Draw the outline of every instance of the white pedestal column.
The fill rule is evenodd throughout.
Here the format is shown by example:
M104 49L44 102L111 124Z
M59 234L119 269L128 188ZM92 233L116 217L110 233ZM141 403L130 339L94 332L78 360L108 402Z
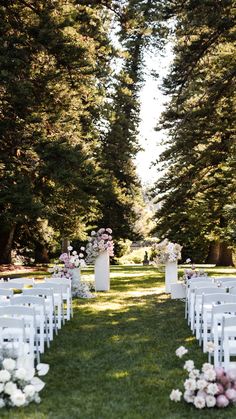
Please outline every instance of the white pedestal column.
M170 293L171 291L171 284L177 283L178 277L177 261L173 262L167 262L165 266L165 289L167 293Z
M71 284L72 292L77 290L80 283L81 275L80 268L73 268L75 269L71 269L72 279L72 280Z
M96 258L95 263L95 287L96 291L109 291L110 289L110 264L108 251L104 251Z

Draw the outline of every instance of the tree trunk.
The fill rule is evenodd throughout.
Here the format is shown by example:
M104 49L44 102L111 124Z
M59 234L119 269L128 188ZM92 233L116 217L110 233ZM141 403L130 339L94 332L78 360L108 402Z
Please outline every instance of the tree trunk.
M35 263L49 263L49 260L48 251L45 245L38 242L36 242L35 245Z
M8 230L4 231L1 232L0 239L0 263L3 264L11 264L11 259L12 245L15 231L16 227L16 223L15 222Z
M217 266L234 266L233 262L232 253L232 249L228 247L228 243L227 242L223 242L221 243L220 244L220 248L219 257L217 262Z
M68 238L64 237L62 240L62 253L68 253L68 247L70 244L70 242Z
M210 244L208 254L206 261L206 263L211 264L217 264L219 259L220 251L220 242L218 241L214 241L216 242L210 242Z

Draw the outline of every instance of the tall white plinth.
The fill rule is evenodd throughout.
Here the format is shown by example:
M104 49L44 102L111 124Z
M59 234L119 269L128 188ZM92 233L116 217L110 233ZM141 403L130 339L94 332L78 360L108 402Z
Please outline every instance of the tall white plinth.
M95 287L96 291L109 291L110 289L110 264L108 251L104 251L96 258L95 263Z
M77 290L79 286L81 278L81 275L80 268L74 268L70 270L70 271L72 275L72 279L71 284L72 292Z
M166 262L165 267L165 289L167 293L171 293L171 284L173 284L177 283L178 278L178 274L177 261L173 261L175 262Z

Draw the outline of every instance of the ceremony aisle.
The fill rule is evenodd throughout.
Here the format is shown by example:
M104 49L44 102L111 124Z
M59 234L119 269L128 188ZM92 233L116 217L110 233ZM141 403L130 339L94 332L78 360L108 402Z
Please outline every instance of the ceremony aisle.
M194 360L198 366L207 360L191 334L184 317L184 302L171 300L164 292L164 276L153 267L147 266L112 267L111 280L111 291L107 293L98 293L96 298L87 300L74 300L74 318L65 325L44 355L43 362L50 363L50 372L45 378L46 385L42 393L42 402L38 406L32 403L28 407L1 411L1 418L44 419L80 419L181 419L198 418L204 414L185 402L176 404L170 401L169 396L172 389L180 387L185 375L181 368L184 361L175 356L175 350L182 344L190 350L189 358ZM235 418L236 407L223 410L208 409L205 413L207 418Z

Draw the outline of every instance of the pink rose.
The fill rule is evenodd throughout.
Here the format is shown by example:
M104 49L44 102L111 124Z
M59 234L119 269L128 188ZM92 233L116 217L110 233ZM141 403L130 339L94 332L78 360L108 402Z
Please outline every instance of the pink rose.
M216 401L216 403L217 407L222 408L224 408L228 406L229 405L229 401L226 396L222 394L222 395L217 396Z
M229 400L233 402L235 402L236 400L236 390L231 388L232 389L227 389L225 393L225 395L227 398Z
M215 369L216 375L216 379L221 379L224 375L224 368L220 367L216 367Z

